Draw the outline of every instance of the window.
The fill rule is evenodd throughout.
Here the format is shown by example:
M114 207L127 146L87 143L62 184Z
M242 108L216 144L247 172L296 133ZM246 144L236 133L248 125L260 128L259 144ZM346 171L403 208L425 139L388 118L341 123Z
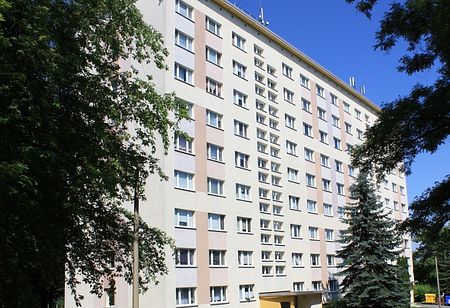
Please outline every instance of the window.
M260 219L260 228L263 229L270 229L270 221L265 219Z
M305 76L301 74L300 75L300 82L302 86L308 89L310 89L309 78L308 78Z
M219 66L221 65L221 53L209 47L206 47L206 60Z
M318 85L317 84L316 91L317 95L323 98L324 98L325 94L324 93L324 88Z
M333 209L331 204L323 204L324 210L324 215L327 216L333 216Z
M246 77L246 66L236 61L233 61L233 73L238 76L245 79Z
M256 66L260 68L263 69L264 62L261 60L255 57L254 60L255 67Z
M289 102L292 103L294 99L294 93L291 91L285 88L283 90L284 95L284 99Z
M190 190L194 190L194 185L193 181L194 175L189 173L177 170L175 170L174 173L174 178L175 182L174 184L176 188L178 188Z
M327 179L322 179L322 187L324 191L331 192L331 181Z
M259 142L257 142L257 148L258 152L264 153L268 153L266 152L267 150L267 145L263 143Z
M360 140L364 139L363 138L363 132L361 130L357 129L357 138Z
M318 228L316 227L309 227L309 238L312 239L319 239Z
M175 264L178 266L193 266L195 265L194 260L194 255L195 251L194 249L190 249L178 248L175 252Z
M262 57L263 55L263 49L255 44L254 47L254 53Z
M339 127L340 123L339 124L340 120L339 122L339 117L338 117L334 115L332 115L332 122L333 126Z
M279 149L274 147L270 147L270 152L271 156L279 158L279 151L280 151Z
M268 183L267 178L268 178L268 174L267 173L259 172L258 173L258 178L259 182L266 183ZM260 195L261 197L261 194Z
M276 172L279 173L279 169L281 165L279 163L271 162L271 170L272 172Z
M176 288L176 304L177 306L195 304L196 302L195 293L196 289L194 288Z
M262 83L264 83L264 76L261 74L257 72L254 73L255 79L255 81Z
M247 169L248 167L249 155L239 152L236 151L235 154L235 165L238 167Z
M211 94L221 97L221 94L222 84L212 79L207 77L206 80L206 91Z
M263 102L257 99L256 102L256 107L257 109L265 112L265 105L267 105Z
M273 229L276 231L281 231L283 232L282 228L283 224L283 222L281 221L273 221Z
M343 103L343 108L346 113L350 113L350 105L348 103L344 102Z
M238 232L249 233L251 233L251 218L241 217L237 217L237 228Z
M295 266L302 266L302 253L292 253L292 265Z
M344 207L339 206L338 209L337 213L339 218L343 218L345 214L345 210Z
M246 107L247 95L237 90L233 90L233 100L234 104L235 104L242 107Z
M267 86L273 90L276 90L276 86L278 84L274 81L270 79L267 79Z
M258 167L264 169L268 169L267 167L267 163L268 161L264 159L260 158L258 158Z
M256 121L261 124L266 125L265 120L266 122L266 117L263 115L259 113L256 113Z
M311 254L310 256L311 262L311 266L320 266L320 255L318 254Z
M295 129L295 118L287 114L285 114L285 123L286 127L293 129Z
M241 285L239 286L240 294L240 301L249 301L254 299L254 295L253 291L254 285Z
M320 142L327 144L328 144L328 134L326 132L320 131L319 130L319 134Z
M312 137L312 126L306 123L303 123L303 127L304 135L311 137Z
M329 157L323 154L321 154L320 157L321 166L328 167L329 169Z
M208 186L208 193L211 194L222 196L223 196L223 187L224 181L212 178L208 178L207 180Z
M261 259L264 261L271 260L271 251L261 251Z
M272 192L272 200L275 201L281 202L281 194L282 196L281 192L273 191Z
M399 210L399 206L397 201L393 201L394 209L395 210L399 211L397 210Z
M178 30L175 30L175 44L187 50L192 51L193 51L193 38L189 36Z
M269 106L269 113L271 116L278 117L277 115L278 109L272 106Z
M402 186L400 186L400 191L401 195L405 195L405 188Z
M278 102L276 102L277 98L277 95L274 93L270 91L268 91L268 99L273 102L276 103Z
M175 63L174 76L177 79L187 83L192 84L192 80L193 72L192 70L177 63Z
M349 176L354 177L355 175L355 171L353 166L348 165L348 170Z
M285 273L285 266L275 266L275 271L276 275L284 275Z
M238 262L240 266L252 266L252 251L238 251Z
M292 238L301 238L301 225L293 224L291 224L290 227L290 233Z
M334 147L336 149L341 150L341 140L339 138L333 137Z
M281 186L281 177L276 176L272 175L271 177L272 179L272 185L277 186Z
M283 238L285 237L278 235L274 235L274 244L277 245L283 245Z
M227 300L226 294L227 288L226 286L221 286L217 287L210 287L210 301L211 303L215 303L226 302Z
M292 68L287 65L284 62L282 65L282 71L283 75L287 77L292 79Z
M209 143L207 143L207 157L212 160L218 161L222 161L223 159L223 148L219 146Z
M221 24L220 24L217 22L208 17L206 17L206 30L207 30L218 36L220 36Z
M286 143L286 147L287 153L292 155L296 155L296 148L297 144L287 140Z
M293 285L293 292L299 292L303 291L304 282L294 282Z
M264 140L268 140L266 138L267 132L261 129L257 128L257 138Z
M246 50L245 49L246 40L242 37L233 32L232 35L232 37L233 45L237 47L242 50Z
M339 285L337 280L329 280L328 283L328 290L333 292L337 292L339 289Z
M317 205L316 201L311 200L307 200L307 208L308 212L313 213L317 213Z
M271 235L267 234L261 234L261 243L264 244L270 244L270 241Z
M325 229L325 239L328 241L334 241L334 230L330 229Z
M264 90L265 92L264 88L261 87L257 85L255 85L255 93L259 95L264 96Z
M322 119L322 120L326 121L326 111L323 109L319 107L317 108L318 112L318 118Z
M332 104L337 106L338 105L338 101L336 96L334 94L330 93L331 101Z
M192 211L179 209L175 209L175 216L174 214L175 222L175 226L184 227L189 227L193 228L194 227L194 223L193 218L194 212Z
M234 123L234 131L235 135L241 136L242 137L247 138L247 135L248 125L239 121L235 120Z
M341 162L337 160L335 160L335 170L338 172L342 173L343 171L343 166L342 162Z
M224 266L225 264L225 255L226 251L224 250L209 250L209 265L214 266Z
M339 183L335 184L337 185L337 193L340 195L345 195L344 186L343 184Z
M272 266L262 266L262 274L263 276L267 276L271 275Z
M263 213L268 213L269 211L269 204L260 202L260 212Z
M333 266L337 265L335 263L335 256L333 255L327 255L327 265L329 266Z
M279 136L274 134L270 133L270 142L274 144L279 145Z
M393 192L397 192L397 184L393 183L392 183L392 190Z
M278 124L280 124L276 121L272 119L271 120L270 118L269 123L270 128L277 130L278 130Z
M295 196L289 196L289 208L294 210L298 210L300 209L299 206L299 202L300 198Z
M304 148L304 156L305 160L309 161L314 162L314 151L310 149L306 148Z
M240 200L245 200L249 201L250 199L250 186L248 186L240 184L236 184L236 198Z
M359 111L359 110L355 108L355 114L356 118L360 120L361 118L361 111Z
M322 285L321 281L312 281L312 286L313 290L317 291L322 290Z
M405 203L404 205L402 202L401 206L402 208L402 212L405 213L407 212L407 208Z
M288 176L288 180L293 182L297 182L298 184L298 170L294 169L288 167L287 170Z
M206 113L206 118L207 116L206 122L207 120L207 125L209 125L217 128L221 128L222 126L222 115L219 114L210 110L207 110Z
M210 213L208 215L208 226L209 230L224 230L224 225L225 215Z
M175 138L175 142L174 147L176 150L188 153L192 153L192 147L193 139L191 138L180 135L176 135Z
M301 98L301 101L302 109L308 112L311 112L311 102L303 98Z
M352 134L352 125L346 122L345 123L345 129L346 133L351 134Z
M273 210L272 210L274 215L278 215L280 216L282 215L281 210L282 212L282 206L273 205Z
M386 198L385 199L385 206L388 207L389 207L390 203L390 199Z
M193 8L184 2L180 0L177 0L176 3L176 12L184 16L189 19L192 19Z
M276 70L276 69L268 65L267 66L267 73L273 76L275 76Z
M282 251L275 251L275 261L284 261L284 252Z
M313 187L317 186L315 184L315 176L310 174L306 174L306 185L310 187Z

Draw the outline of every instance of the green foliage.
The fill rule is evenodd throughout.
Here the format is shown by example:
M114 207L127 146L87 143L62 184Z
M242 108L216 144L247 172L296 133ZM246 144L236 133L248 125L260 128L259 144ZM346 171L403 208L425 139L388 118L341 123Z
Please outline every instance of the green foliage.
M425 86L418 84L411 90L410 94L384 105L376 123L366 131L366 142L360 146L355 148L352 154L352 164L364 170L374 169L379 177L400 165L407 173L411 172L410 167L416 156L422 152L434 153L448 138L450 131L450 48L449 40L450 36L450 2L446 0L427 1L419 0L408 0L392 3L381 21L380 28L376 35L377 42L375 48L385 51L389 51L396 46L398 42L405 41L407 45L407 52L400 60L399 70L409 75L436 67L438 75L433 85ZM426 228L432 233L449 222L450 180L447 178L412 204L413 218L404 226L414 231ZM377 0L346 0L350 3L355 3L358 9L369 16ZM437 218L435 224L424 224L431 217Z
M426 301L425 300L425 294L437 294L437 292L436 288L428 284L423 284L419 283L415 285L414 286L414 301L418 303Z
M112 281L119 275L130 281L131 275L132 218L122 205L131 201L136 182L140 188L139 194L142 199L145 179L153 172L163 176L155 155L158 145L166 151L179 118L186 115L185 105L170 94L159 94L150 77L138 72L137 68L150 63L160 69L166 69L164 59L167 55L161 34L145 23L133 0L38 1L20 0L12 1L6 10L5 0L0 0L0 12L4 19L0 26L0 167L0 307L45 307L63 292L65 278L77 301L81 298L76 292L79 276L98 296L103 291L100 278L105 277ZM143 291L161 275L168 271L164 261L166 247L173 244L164 232L148 226L141 220L140 285ZM115 261L115 269L110 269L111 256ZM128 64L122 69L118 66L120 62Z
M398 248L402 242L402 238L396 229L395 224L383 210L382 205L377 201L373 186L367 178L367 174L360 173L356 181L350 188L351 198L354 202L349 204L344 208L347 215L343 220L349 227L341 233L341 241L343 248L338 252L337 257L342 259L340 275L345 276L341 285L341 290L344 294L343 299L346 307L376 307L381 308L386 307L409 307L409 281L405 281L404 271L401 266L395 264L401 252Z

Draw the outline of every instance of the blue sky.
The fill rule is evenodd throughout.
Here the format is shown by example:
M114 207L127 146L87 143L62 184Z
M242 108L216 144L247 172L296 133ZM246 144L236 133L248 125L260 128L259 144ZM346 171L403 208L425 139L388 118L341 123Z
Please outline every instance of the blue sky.
M431 84L436 76L435 71L425 72L409 76L396 70L398 59L405 53L404 44L388 53L373 49L375 42L375 34L378 29L380 19L388 8L391 1L382 1L376 6L371 21L343 0L228 0L257 18L259 14L260 2L264 10L264 17L269 23L269 28L337 76L347 82L351 75L355 78L357 88L365 84L366 96L378 105L394 100L400 96L408 94L413 85L418 83L425 84ZM450 172L450 142L449 141L434 154L422 154L417 157L412 167L412 174L407 178L409 202Z

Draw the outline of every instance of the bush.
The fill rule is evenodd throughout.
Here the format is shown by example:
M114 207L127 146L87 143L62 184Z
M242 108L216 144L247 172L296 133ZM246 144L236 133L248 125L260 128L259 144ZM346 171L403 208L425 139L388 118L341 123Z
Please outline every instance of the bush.
M420 283L414 285L414 301L417 302L421 302L425 301L425 294L431 293L432 294L437 294L437 290L432 286L428 284L420 284Z
M346 308L346 306L343 300L341 299L335 299L323 305L324 308Z

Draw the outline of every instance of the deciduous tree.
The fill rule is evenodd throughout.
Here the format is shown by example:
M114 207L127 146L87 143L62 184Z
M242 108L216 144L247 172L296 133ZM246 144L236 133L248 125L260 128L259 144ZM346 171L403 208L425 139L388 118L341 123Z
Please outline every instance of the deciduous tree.
M156 155L158 145L167 150L178 119L187 116L186 108L171 94L162 94L157 92L150 76L139 74L137 67L148 64L160 69L167 69L164 60L168 53L164 47L162 35L144 22L134 0L67 0L46 1L15 0L7 4L4 0L0 1L0 77L0 307L46 307L64 287L64 278L78 301L76 286L82 281L91 286L92 292L99 295L103 290L102 277L113 281L118 276L131 280L132 216L122 206L132 199L135 187L139 187L139 197L143 197L142 185L150 174L156 173L163 177ZM144 290L162 274L167 272L164 251L172 242L165 233L140 221L140 286ZM121 60L130 63L130 69L120 68ZM111 257L116 263L111 269Z

